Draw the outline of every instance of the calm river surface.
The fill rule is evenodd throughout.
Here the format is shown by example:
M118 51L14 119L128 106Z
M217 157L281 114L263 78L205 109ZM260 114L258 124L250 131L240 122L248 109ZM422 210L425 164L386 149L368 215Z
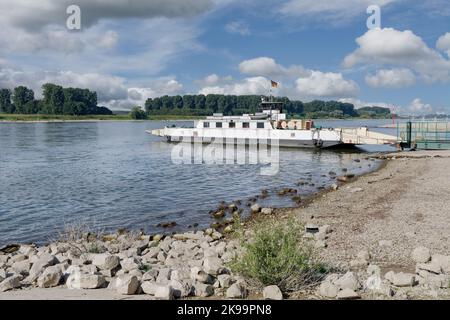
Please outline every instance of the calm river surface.
M114 231L119 228L142 229L148 232L163 232L156 225L161 222L176 221L178 226L169 230L186 229L188 225L199 224L199 228L208 226L211 222L209 211L216 208L221 201L245 200L260 193L263 188L271 190L284 187L295 187L301 195L316 191L317 187L331 185L333 181L328 174L331 169L339 174L347 167L350 172L359 173L376 168L376 162L364 160L357 162L352 160L366 156L357 151L329 151L280 149L280 166L278 174L271 176L260 175L260 165L209 165L201 164L183 165L171 163L172 145L145 133L146 129L159 128L176 123L167 121L139 122L40 123L0 123L0 246L10 243L46 242L66 225L83 223L97 230ZM328 127L374 126L389 123L389 120L352 121L317 121L316 124ZM294 206L291 197L280 197L275 194L258 202L265 205L278 206ZM294 186L299 180L308 181L308 185ZM379 151L379 148L365 151ZM381 146L382 150L391 150Z

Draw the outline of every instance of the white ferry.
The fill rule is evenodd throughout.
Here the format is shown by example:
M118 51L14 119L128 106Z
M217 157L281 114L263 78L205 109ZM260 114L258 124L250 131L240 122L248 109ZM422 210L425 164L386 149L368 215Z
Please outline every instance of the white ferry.
M221 114L214 114L203 120L195 121L193 128L179 127L166 127L162 129L150 130L147 133L166 138L168 142L189 142L200 141L204 143L210 143L214 141L222 141L227 144L245 144L266 142L264 143L276 143L281 147L312 148L329 148L344 144L350 145L391 143L396 137L389 136L373 132L369 132L367 128L336 129L315 127L313 120L294 119L288 120L283 112L283 103L271 101L262 98L261 106L262 112L253 114L245 114L241 116L225 116Z

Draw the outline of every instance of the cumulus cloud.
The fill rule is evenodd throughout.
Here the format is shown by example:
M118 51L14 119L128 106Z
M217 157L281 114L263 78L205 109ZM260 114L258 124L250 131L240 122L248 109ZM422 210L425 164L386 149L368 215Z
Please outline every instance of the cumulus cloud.
M229 83L233 81L233 77L231 76L226 76L222 77L216 74L210 74L199 80L195 80L194 83L201 87L213 86L217 86Z
M15 0L12 4L11 1L0 1L0 18L5 24L32 31L51 24L65 25L67 17L66 10L68 6L75 4L80 7L82 15L82 27L89 27L104 19L139 18L143 18L166 17L170 18L179 17L187 17L200 14L205 12L211 8L213 3L209 0L151 0L147 1L135 0L117 0L113 1L95 0L77 0L74 4L74 0L42 0L38 1L30 0Z
M391 109L391 111L396 112L397 108L395 105L385 102L379 101L381 102L369 102L363 101L359 99L353 98L342 98L338 100L341 102L353 104L357 110L358 109L364 107L371 106L375 106L387 108Z
M322 21L334 24L341 24L347 22L358 15L365 15L367 7L371 5L378 5L381 7L386 6L392 3L402 1L400 0L341 0L337 1L321 0L289 0L283 4L279 10L283 15L292 16L304 17Z
M431 105L426 103L423 103L418 97L411 102L407 108L407 110L414 114L423 114L432 113L433 111L433 109Z
M225 29L228 33L233 34L238 34L242 36L247 36L251 34L248 24L242 21L232 21L227 24L226 23Z
M104 103L113 109L128 109L134 106L139 106L144 107L146 99L168 95L173 95L182 94L184 89L182 84L178 82L175 78L167 77L160 78L150 81L148 87L132 87L128 88L127 93L127 97L123 99L119 99L107 101Z
M345 79L341 73L337 73L316 71L312 71L310 75L306 77L302 77L296 80L296 90L301 96L310 97L334 98L351 97L355 96L359 93L359 88L355 81Z
M445 35L441 36L438 40L436 45L437 49L442 50L440 51L446 52L449 57L450 57L450 33L446 33Z
M399 88L411 86L415 84L415 77L414 73L410 70L405 68L396 68L387 70L385 69L379 70L374 74L365 76L366 83L370 86L378 88L384 87L385 88Z
M218 94L241 95L265 95L268 93L270 86L270 82L268 78L262 77L250 77L234 83L221 86L210 86L202 88L199 92L199 94L205 94L203 95L212 94Z
M373 29L368 31L362 36L356 39L358 47L354 52L346 56L343 63L345 67L352 67L361 64L388 65L395 65L409 68L413 70L424 80L430 83L438 81L446 81L450 80L450 61L442 56L439 52L428 47L422 39L409 30L401 31L391 28Z
M296 77L303 76L309 74L309 72L299 65L294 65L287 67L281 65L276 63L275 59L268 57L259 57L254 59L246 60L240 63L239 68L240 72L244 74L259 76L278 77Z

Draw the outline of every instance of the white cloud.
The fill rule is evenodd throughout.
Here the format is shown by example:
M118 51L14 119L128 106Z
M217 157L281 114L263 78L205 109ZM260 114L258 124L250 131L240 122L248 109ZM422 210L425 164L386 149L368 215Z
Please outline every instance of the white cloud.
M432 113L433 111L432 105L424 103L418 98L417 98L413 100L407 108L408 110L409 111L414 114L425 114Z
M285 67L277 63L273 58L265 57L259 57L254 59L246 60L240 63L239 68L240 72L244 74L259 76L278 77L296 77L303 76L309 74L309 72L299 65L293 65L289 67Z
M337 73L316 71L312 71L310 76L300 78L296 80L296 91L302 96L307 97L336 98L357 96L359 90L358 85L353 81L344 79L341 73Z
M242 95L267 95L269 91L270 87L270 80L264 77L253 77L249 78L246 78L240 81L231 84L227 84L222 86L210 86L202 88L199 92L199 94L205 94L203 95L212 94L219 94Z
M450 33L446 33L445 35L441 36L438 40L436 44L437 49L438 49L447 53L447 54L450 58Z
M378 5L382 7L392 3L400 1L401 0L341 0L337 1L323 0L289 0L281 6L279 11L284 15L310 18L332 24L340 24L345 23L352 19L358 15L365 16L367 7L371 5Z
M109 30L99 39L99 46L106 49L111 49L115 47L117 45L119 37L117 33L115 31Z
M247 36L251 34L248 24L242 21L232 21L227 24L226 23L225 29L228 33L233 34L238 34L242 36Z
M222 77L216 74L211 74L207 76L200 80L196 80L193 82L200 86L213 86L222 85L228 83L230 83L234 79L230 76L228 76Z
M447 81L450 79L450 61L442 56L439 52L428 47L424 41L410 30L400 31L390 28L383 29L373 29L368 31L362 36L356 39L356 41L359 47L352 53L344 58L344 67L352 67L361 64L386 65L394 65L407 67L413 70L426 82Z
M394 105L386 102L366 102L359 99L353 98L343 98L338 100L341 102L353 104L357 110L358 109L363 107L372 106L376 106L381 107L388 108L395 112L397 109Z
M387 70L385 69L379 70L374 74L365 76L366 83L370 86L378 88L384 87L385 88L399 88L411 86L415 84L415 77L414 73L410 70L405 68L396 68Z

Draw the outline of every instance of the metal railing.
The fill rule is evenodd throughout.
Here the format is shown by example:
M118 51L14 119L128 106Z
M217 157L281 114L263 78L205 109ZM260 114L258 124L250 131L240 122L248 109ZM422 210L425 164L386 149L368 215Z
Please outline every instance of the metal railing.
M407 148L428 149L450 149L450 122L446 121L410 121L406 123L397 123L397 137Z

